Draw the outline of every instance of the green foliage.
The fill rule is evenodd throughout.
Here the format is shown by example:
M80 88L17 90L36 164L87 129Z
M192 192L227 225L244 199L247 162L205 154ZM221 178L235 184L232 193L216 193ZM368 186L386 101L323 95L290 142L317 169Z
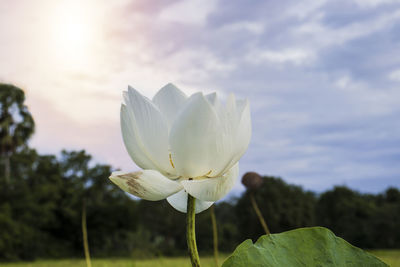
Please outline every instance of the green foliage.
M40 155L34 150L26 148L12 155L11 165L14 176L12 186L5 186L4 180L0 179L0 260L33 259L39 257L79 257L83 256L81 227L80 222L83 199L86 201L89 244L93 256L126 256L133 255L137 258L164 255L169 256L186 254L185 223L185 214L175 211L165 200L156 202L134 200L109 182L110 166L91 164L91 157L83 151L63 151L59 157L48 155ZM319 196L303 191L300 187L288 185L278 178L266 177L263 186L255 194L261 210L274 233L290 229L318 224L329 227L339 236L360 247L369 248L400 247L400 191L392 187L380 195L363 195L346 188L338 187ZM262 229L249 201L248 194L244 193L241 197L234 201L217 203L216 214L218 224L219 248L221 252L230 252L244 239L251 238L255 240L263 234ZM212 254L212 235L210 212L206 211L199 214L196 219L196 226L198 245L200 252Z
M264 177L262 186L255 192L255 198L261 211L265 218L269 228L272 233L280 232L301 227L315 225L315 220L314 209L316 201L316 197L313 193L303 191L301 187L286 184L282 179L271 177ZM239 200L236 206L236 212L242 240L248 238L255 240L260 236L265 233L260 224L253 209L251 208L250 197L250 192L246 192Z
M354 244L366 248L398 248L400 244L400 233L399 229L400 221L400 191L394 188L390 188L382 194L377 195L363 194L353 191L345 187L335 187L335 188L322 194L318 200L316 207L316 212L317 224L329 228L339 236Z
M12 170L12 183L7 183L6 174L7 164L0 164L0 260L29 260L37 258L60 257L83 257L81 221L82 204L86 203L89 246L93 257L126 256L143 257L185 255L187 250L185 234L185 214L176 211L165 201L152 202L133 199L110 182L108 178L112 170L111 166L98 164L94 166L91 156L84 151L62 151L60 155L41 155L28 147L26 143L34 128L33 120L24 102L23 91L13 86L0 84L0 147L3 157L10 158L8 167ZM282 179L274 177L264 177L262 186L254 194L260 208L272 232L276 233L300 227L320 225L325 226L354 245L365 248L400 248L400 191L394 187L379 195L360 194L344 187L337 187L318 196L311 192L304 191L301 187L286 184ZM233 201L217 203L215 208L218 227L219 251L228 253L234 250L237 244L248 238L255 240L263 234L263 230L251 206L248 191ZM196 216L196 227L198 246L201 253L212 253L213 249L212 227L209 211L205 211Z
M0 225L7 233L0 236L0 259L32 259L36 257L53 257L80 256L82 252L82 238L80 220L83 200L86 199L88 214L89 241L93 248L94 255L106 255L112 251L116 251L115 255L127 255L131 252L130 247L125 245L132 243L133 236L137 226L136 202L128 197L120 190L114 187L108 179L111 170L110 166L102 165L90 166L90 156L83 151L75 152L69 152L63 151L59 159L54 156L40 156L33 150L26 149L12 156L12 167L15 178L11 188L1 184L0 191Z
M239 245L232 255L224 262L223 267L236 266L234 267L261 266L355 266L377 266L388 266L377 258L370 254L362 250L351 245L344 240L334 235L330 230L320 227L315 227L311 228L302 228L278 234L264 235L254 244L249 239Z
M10 183L10 157L17 149L26 145L26 143L34 131L35 123L27 107L24 103L25 97L24 93L21 89L9 84L4 84L0 83L0 156L4 165L4 177L6 182Z
M160 257L152 259L124 258L93 259L92 260L93 266L110 267L187 267L191 265L189 258L185 256L181 257L167 257L169 258ZM87 267L85 260L79 259L60 259L58 260L42 260L31 262L28 264L24 262L12 263L4 263L0 265L3 267L71 267ZM215 267L214 258L205 256L201 258L201 267ZM221 262L225 259L223 256L219 258Z
M28 139L32 134L34 130L34 121L26 105L24 105L25 97L24 93L21 89L9 84L4 84L0 83L0 151L2 155L13 151L20 146L25 144Z
M133 255L137 258L164 255L186 255L185 222L185 214L175 211L165 200L156 202L135 200L109 182L110 166L91 164L91 157L83 151L63 151L59 157L48 155L40 155L34 150L26 148L12 155L13 184L5 186L4 180L0 178L0 259L6 260L31 259L39 257L82 257L81 213L83 200L86 200L89 243L92 256L126 256ZM400 191L392 187L380 195L363 195L346 188L339 187L325 193L318 197L311 193L303 191L300 187L288 185L278 178L266 177L263 186L255 194L261 210L274 233L290 229L318 224L329 227L339 236L360 247L369 248L400 247ZM243 240L247 238L255 239L263 234L262 229L249 201L248 194L244 193L241 197L234 201L217 203L216 214L218 224L219 248L221 252L230 252ZM199 214L196 219L196 226L198 245L201 253L212 253L212 235L210 212L206 211Z
M235 204L227 202L221 202L216 205L215 210L217 223L218 233L218 242L220 251L228 252L232 252L240 241L241 236L240 231L238 225L238 219L235 212Z
M379 258L390 266L393 267L399 267L400 265L400 250L398 249L381 249L379 250L371 250L367 251Z

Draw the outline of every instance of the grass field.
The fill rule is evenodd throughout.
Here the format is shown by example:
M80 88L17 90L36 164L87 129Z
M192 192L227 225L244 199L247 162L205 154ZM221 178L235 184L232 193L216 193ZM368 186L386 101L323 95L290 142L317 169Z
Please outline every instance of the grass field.
M174 258L160 258L143 260L125 259L127 258L119 259L92 259L92 267L189 267L191 266L189 258L181 257ZM85 259L66 259L64 260L43 260L32 262L10 263L0 263L0 266L9 267L77 267L86 267ZM202 267L215 267L214 261L214 257L201 257L201 261ZM221 257L218 262L222 264L225 258Z
M373 254L382 260L386 263L393 267L400 267L400 250L376 250L372 251L368 251Z
M161 258L144 260L124 259L92 259L92 267L189 267L191 266L188 258L180 257L176 258ZM73 259L67 260L43 260L32 262L10 263L0 263L0 266L9 267L67 267L71 266L76 267L86 267L85 259ZM369 252L375 255L388 264L393 267L400 267L400 250L377 250ZM203 267L215 267L214 260L212 257L201 257L201 262ZM220 265L224 261L225 257L221 257L219 260Z

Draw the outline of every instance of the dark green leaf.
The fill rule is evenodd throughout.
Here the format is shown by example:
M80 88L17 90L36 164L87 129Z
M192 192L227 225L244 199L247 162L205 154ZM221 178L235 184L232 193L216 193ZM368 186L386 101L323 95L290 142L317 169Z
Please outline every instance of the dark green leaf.
M321 227L313 227L311 228L302 228L277 234L265 235L259 238L255 244L252 244L251 240L247 240L237 247L233 254L224 262L223 267L236 266L234 267L267 266L283 266L287 267L292 266L359 266L369 267L367 266L389 266L384 263L374 256L358 248L353 246L341 238L337 237L328 229Z

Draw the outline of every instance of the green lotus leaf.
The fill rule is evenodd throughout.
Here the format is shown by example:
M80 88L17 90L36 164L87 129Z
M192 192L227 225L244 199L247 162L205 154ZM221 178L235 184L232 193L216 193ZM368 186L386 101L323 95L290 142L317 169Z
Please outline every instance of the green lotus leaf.
M343 239L336 236L328 229L321 227L312 227L310 228L302 228L281 233L261 236L254 245L250 239L245 241L237 247L233 254L224 262L223 267L236 266L234 267L276 266L280 267L303 266L311 267L312 266L347 266L356 267L389 266L374 256L350 244Z

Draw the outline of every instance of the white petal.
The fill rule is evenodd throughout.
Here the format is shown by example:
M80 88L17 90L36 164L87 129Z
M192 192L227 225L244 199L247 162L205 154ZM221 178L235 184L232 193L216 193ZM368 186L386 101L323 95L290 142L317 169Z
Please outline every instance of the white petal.
M172 206L177 210L181 212L186 213L187 211L187 200L188 194L184 191L186 190L182 190L177 193L167 198L167 200L171 206ZM214 202L209 202L196 199L195 204L195 213L199 213L209 208Z
M205 95L205 97L210 103L210 105L211 103L214 107L217 102L216 99L217 101L217 94L215 92Z
M117 185L123 190L131 194L143 199L155 201L164 199L169 196L177 192L182 189L182 185L178 182L173 181L164 176L157 171L153 170L145 170L141 171L129 173L119 172L113 172L109 178L113 182Z
M223 172L225 172L231 168L235 164L236 164L243 155L247 149L250 142L251 136L251 129L252 131L251 123L249 102L246 100L244 101L236 101L236 107L238 108L231 110L235 113L231 113L231 119L235 121L236 119L236 126L232 131L235 135L234 139L234 143L233 155L229 163L226 168Z
M127 91L123 91L123 99L125 106L128 101L129 103L129 96Z
M155 169L157 168L150 158L144 147L143 143L136 137L136 133L134 129L135 127L135 121L133 113L127 109L126 105L121 105L121 111L120 115L121 125L121 129L124 143L127 150L133 161L140 167L144 169Z
M219 177L232 167L231 161L235 154L234 148L236 144L235 144L239 118L239 115L236 109L236 101L234 95L230 94L228 97L226 105L222 105L218 98L216 93L212 93L205 96L209 102L213 105L214 109L216 112L222 133L223 137L223 145L225 157L219 157L217 163L218 163L218 167L215 172L207 176Z
M228 96L226 105L227 107L227 109L228 113L235 112L236 112L236 99L234 94L232 93L231 92Z
M250 142L252 129L251 123L250 110L249 103L247 99L244 103L243 107L239 106L238 105L238 110L241 112L239 117L239 121L236 138L235 145L235 153L236 161L244 154L247 149Z
M159 90L152 100L155 105L157 105L161 112L166 118L170 126L171 126L178 112L182 107L187 99L187 96L179 89L173 84L170 83L165 86Z
M126 114L121 113L121 116L122 131L125 144L133 160L141 167L146 169L150 169L148 166L140 166L136 160L138 156L134 155L137 153L144 153L147 159L150 160L154 167L150 168L158 170L165 174L174 172L174 171L169 159L168 138L168 125L164 117L159 110L150 100L143 96L133 88L129 87L128 93L125 98L126 104ZM133 142L137 146L130 147ZM135 148L139 146L140 150L136 151ZM124 124L122 121L124 119Z
M239 165L238 163L230 169L227 173L220 177L202 179L200 180L188 180L180 181L187 193L188 193L198 199L205 201L216 201L220 199L226 195L232 188L237 180L239 172Z
M179 113L172 126L169 139L171 148L172 160L178 173L184 177L214 176L225 168L224 162L230 159L232 152L231 141L223 130L219 119L213 107L200 92L190 97L183 108Z
M240 117L246 107L249 106L249 103L247 99L240 99L236 101L237 110L239 117Z

